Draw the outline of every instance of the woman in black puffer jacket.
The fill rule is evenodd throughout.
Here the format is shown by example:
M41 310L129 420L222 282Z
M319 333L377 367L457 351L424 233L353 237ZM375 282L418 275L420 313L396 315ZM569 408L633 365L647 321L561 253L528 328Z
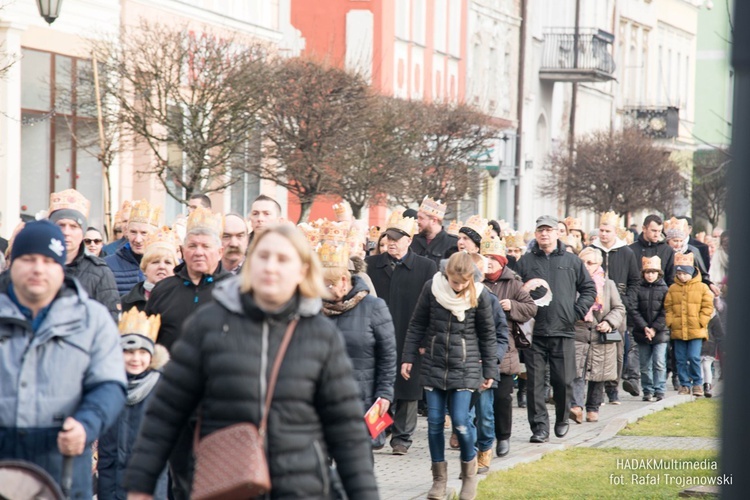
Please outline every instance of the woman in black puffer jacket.
M266 450L271 478L270 498L329 498L331 494L328 461L330 455L336 462L348 498L378 499L370 441L365 427L359 391L340 333L321 312L321 295L325 293L320 266L304 236L294 227L278 225L267 228L254 239L241 276L219 284L213 291L215 301L203 306L186 320L182 334L172 348L172 360L167 366L145 417L126 476L126 487L131 493L130 498L148 498L175 442L197 409L201 417L200 437L240 422L260 423L266 382L287 326L296 317L299 321L281 366L269 413Z
M474 282L476 267L468 254L461 252L451 256L447 264L445 274L439 272L425 284L408 328L402 359L401 374L406 379L410 379L412 364L418 359L420 346L425 348L421 363L420 384L425 388L428 411L428 437L433 473L433 486L427 498L441 498L445 496L447 473L444 451L444 425L446 402L460 444L462 477L461 499L471 499L476 495L477 473L477 456L468 419L472 391L489 389L498 375L496 344L496 329L493 317L490 293L482 284Z

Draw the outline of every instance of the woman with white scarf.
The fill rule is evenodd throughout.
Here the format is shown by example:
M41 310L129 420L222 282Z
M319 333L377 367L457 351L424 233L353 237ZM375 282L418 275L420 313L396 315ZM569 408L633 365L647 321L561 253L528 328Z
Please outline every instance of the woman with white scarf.
M498 368L496 348L496 327L493 319L490 293L481 283L475 282L476 267L470 255L462 251L451 256L444 273L439 272L425 284L408 329L402 358L401 375L408 380L412 375L412 365L420 356L420 348L425 348L421 363L420 382L425 389L428 412L428 440L432 464L433 484L427 498L444 498L447 480L447 466L445 455L444 427L446 404L460 443L462 482L460 498L466 500L475 498L477 481L477 454L469 421L469 412L472 392L489 389L498 377Z

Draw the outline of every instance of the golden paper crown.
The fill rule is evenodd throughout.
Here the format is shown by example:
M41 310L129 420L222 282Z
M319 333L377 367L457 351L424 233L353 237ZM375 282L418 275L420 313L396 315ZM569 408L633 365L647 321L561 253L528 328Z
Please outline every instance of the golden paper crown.
M657 254L652 257L642 257L642 266L641 266L643 270L661 270L661 259Z
M365 221L352 221L347 237L347 241L351 252L357 251L361 251L362 246L365 241L366 227L363 222Z
M522 234L518 232L512 231L514 232L510 232L504 236L504 242L507 248L521 248L521 249L525 247L525 243Z
M608 225L616 227L620 227L619 220L619 216L613 211L609 211L602 214L600 218L600 225Z
M186 234L187 234L194 230L199 229L209 230L220 236L223 232L223 215L219 213L214 213L209 209L202 206L198 206L188 215L186 227Z
M503 219L501 219L497 221L497 222L500 228L500 237L504 236L506 234L511 231L511 227L510 224Z
M443 219L447 210L447 204L443 204L440 200L436 200L428 196L426 196L423 200L418 210L426 214L426 215L435 217L440 220Z
M463 222L461 221L453 220L445 231L449 234L456 236L459 234L459 229L463 226Z
M533 239L535 238L535 233L531 231L527 231L523 233L523 240L525 244L529 242ZM524 247L520 247L518 248L522 248Z
M140 200L133 203L131 210L129 222L144 223L155 227L159 227L159 220L161 213L161 207L151 204L145 200Z
M341 202L333 205L332 207L338 221L344 221L348 222L352 220L353 213L350 204L346 200L342 200Z
M685 266L694 267L694 257L692 253L678 253L680 252L674 254L674 266Z
M155 343L158 337L159 331L161 324L161 318L159 314L148 316L144 311L138 311L135 306L128 311L122 314L118 327L121 335L135 334L144 336L150 339Z
M114 217L114 225L121 224L123 220L122 216L122 212L118 210L118 211L115 212Z
M481 236L484 232L488 224L488 220L478 215L473 215L466 221L462 227L467 227L471 229Z
M320 243L317 248L319 258L323 267L347 267L349 258L349 224L344 221L331 221L324 219L317 222L320 234Z
M178 241L176 233L167 226L163 226L156 231L148 235L145 241L145 252L159 248L164 249L175 254L177 253Z
M664 222L664 232L667 239L674 238L686 238L689 232L687 220L683 219L679 219L672 217Z
M371 241L377 241L380 236L382 232L378 226L371 226L369 229L368 235L368 239Z
M506 246L502 239L493 236L491 227L487 226L487 228L483 233L480 245L480 255L493 255L506 256Z
M393 211L390 216L387 223L386 229L395 229L403 232L411 238L414 234L417 227L416 220L412 217L403 217L402 213L398 211Z
M81 193L73 189L67 189L57 193L52 193L50 196L50 204L48 213L63 209L74 210L80 213L86 218L88 218L91 204Z
M568 230L576 230L583 231L581 219L572 217L573 216L571 216L564 218L564 222Z
M123 220L129 220L132 208L132 202L129 200L124 200L122 203L120 211L123 217Z
M320 242L320 232L318 227L314 223L301 223L297 226L303 233L307 239L312 249L316 250L318 245Z

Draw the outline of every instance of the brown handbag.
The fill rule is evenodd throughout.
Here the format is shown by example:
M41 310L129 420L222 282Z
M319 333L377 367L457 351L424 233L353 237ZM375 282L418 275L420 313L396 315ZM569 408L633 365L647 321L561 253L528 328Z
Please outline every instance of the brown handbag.
M269 380L260 426L245 422L232 425L218 430L199 440L201 420L199 416L194 435L195 468L191 498L195 500L242 500L257 497L268 493L272 487L264 444L269 411L280 367L298 321L295 319L289 323L276 356Z

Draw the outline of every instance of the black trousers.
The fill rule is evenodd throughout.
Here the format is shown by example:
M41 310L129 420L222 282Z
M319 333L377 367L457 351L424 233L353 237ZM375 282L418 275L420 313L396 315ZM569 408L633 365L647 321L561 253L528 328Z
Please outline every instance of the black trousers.
M194 424L190 423L181 432L170 456L168 462L171 487L169 498L173 500L189 500L191 491L194 468L193 443L194 435Z
M576 371L576 361L575 340L571 337L547 337L536 335L533 339L532 345L525 353L527 373L527 409L528 419L532 432L544 432L549 433L550 423L545 401L545 366L549 362L550 370L550 379L554 394L555 410L555 423L567 422L573 390L572 385Z
M509 439L511 435L512 419L512 415L513 375L501 374L500 380L494 390L494 397L493 408L495 420L495 436L498 441Z

